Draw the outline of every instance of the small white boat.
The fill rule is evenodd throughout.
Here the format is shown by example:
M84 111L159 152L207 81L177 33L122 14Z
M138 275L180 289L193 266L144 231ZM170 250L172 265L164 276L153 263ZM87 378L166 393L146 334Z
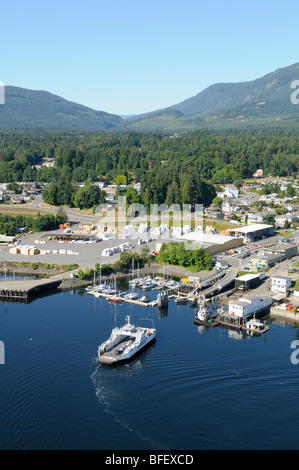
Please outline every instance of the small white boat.
M147 327L135 326L130 323L130 316L127 316L125 325L119 328L117 327L112 330L110 338L100 345L98 349L98 359L100 363L113 364L126 361L132 358L143 349L156 339L156 330L154 326L150 328Z
M177 282L173 280L168 280L170 281L166 281L166 286L169 288L177 288L178 286L178 282Z
M141 302L147 303L150 302L150 297L148 295L145 294L139 299L140 301Z
M145 283L140 286L139 287L143 290L148 290L148 291L153 289L155 286L156 285L152 282L147 282Z
M130 300L134 300L138 299L138 294L133 292L127 294L123 297L126 299Z

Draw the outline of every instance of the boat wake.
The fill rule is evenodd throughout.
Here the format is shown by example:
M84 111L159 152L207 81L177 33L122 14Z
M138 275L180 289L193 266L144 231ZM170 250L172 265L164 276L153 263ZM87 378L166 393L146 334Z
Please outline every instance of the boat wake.
M150 447L154 449L169 450L168 448L141 433L139 430L135 429L121 416L119 412L115 411L113 401L117 402L123 398L122 393L116 392L115 388L109 387L106 383L105 373L108 373L112 370L100 367L96 358L92 362L96 364L96 368L91 377L95 390L96 396L99 402L103 407L105 413L111 416L112 420L131 433L135 433L141 440L148 443ZM137 374L142 366L139 360L132 364L124 364L118 367L121 376L131 376Z

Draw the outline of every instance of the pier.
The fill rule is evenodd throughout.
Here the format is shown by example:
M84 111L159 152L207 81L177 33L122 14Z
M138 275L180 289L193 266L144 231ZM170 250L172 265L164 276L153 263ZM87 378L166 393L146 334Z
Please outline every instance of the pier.
M62 281L62 279L54 278L49 278L47 279L26 280L22 280L6 281L0 282L0 299L11 300L17 300L26 301L30 298L44 292L58 288Z
M222 325L239 329L245 329L247 328L243 325L248 321L254 319L254 318L259 319L269 314L270 308L271 307L267 307L256 313L253 313L244 317L240 317L233 315L229 315L228 312L224 312L217 315L217 321Z

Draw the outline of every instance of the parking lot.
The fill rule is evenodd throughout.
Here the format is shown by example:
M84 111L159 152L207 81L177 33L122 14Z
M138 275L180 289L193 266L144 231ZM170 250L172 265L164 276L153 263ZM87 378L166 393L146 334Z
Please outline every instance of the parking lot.
M38 248L44 254L28 255L16 254L10 253L11 246L1 246L0 250L0 255L1 261L14 262L29 262L67 265L72 264L78 264L83 270L87 267L94 267L95 263L103 264L116 262L119 258L121 251L131 250L140 253L143 247L147 247L151 252L155 250L156 243L154 239L150 242L140 243L140 240L144 240L148 238L148 234L140 233L137 239L125 238L125 234L118 234L110 237L104 238L100 241L90 240L67 241L49 240L51 236L51 232L46 233L27 233L22 235L18 240L18 247L30 246ZM103 252L110 252L115 252L111 255L103 255ZM127 245L122 247L121 245Z

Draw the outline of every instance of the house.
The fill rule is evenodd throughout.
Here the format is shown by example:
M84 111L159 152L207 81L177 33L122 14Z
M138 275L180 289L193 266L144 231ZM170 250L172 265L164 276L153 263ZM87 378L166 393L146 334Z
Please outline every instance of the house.
M258 169L254 174L253 172L253 177L254 177L258 178L263 176L263 171L262 169Z
M114 200L116 195L117 187L116 185L108 185L105 189L105 191L107 196L107 200Z
M236 202L228 200L225 200L222 205L222 210L223 212L228 213L235 212L240 210L240 207Z
M134 190L135 188L138 193L140 193L141 189L141 183L139 182L134 184Z
M218 206L216 204L212 203L205 211L207 215L211 218L215 218L222 219L224 216L224 212L222 212Z
M267 215L269 214L269 212L263 211L264 212L259 212L255 213L251 212L252 213L248 213L248 217L247 222L249 224L263 224Z
M94 182L94 186L98 187L99 189L103 190L103 189L106 185L105 186L105 182Z
M272 277L271 276L272 286L272 292L280 292L286 294L287 294L288 289L291 288L292 282L292 278L288 276L281 276L277 275Z
M231 198L238 198L239 196L239 189L232 185L229 185L224 188L224 197Z
M276 219L276 227L284 227L285 222L287 222L291 224L297 221L298 217L294 214L283 214L285 215L277 216Z

